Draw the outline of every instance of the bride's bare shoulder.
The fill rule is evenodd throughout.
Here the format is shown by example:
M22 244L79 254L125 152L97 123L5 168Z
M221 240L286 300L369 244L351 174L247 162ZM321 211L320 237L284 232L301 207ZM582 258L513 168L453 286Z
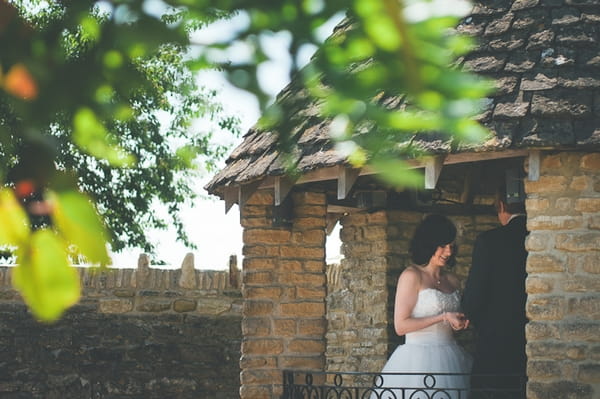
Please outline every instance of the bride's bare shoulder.
M422 273L416 266L412 265L411 265L407 267L406 267L404 271L401 273L400 278L402 280L416 282L420 282L421 278L421 273Z
M397 286L396 296L404 298L416 298L421 286L421 272L417 268L413 266L409 266L401 273L398 279Z

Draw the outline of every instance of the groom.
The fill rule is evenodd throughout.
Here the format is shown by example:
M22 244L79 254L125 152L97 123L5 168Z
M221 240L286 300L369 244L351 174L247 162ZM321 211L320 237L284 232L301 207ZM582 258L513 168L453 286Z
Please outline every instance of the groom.
M476 240L473 252L472 263L462 301L463 311L476 328L478 335L472 371L472 398L478 397L476 393L486 391L481 397L490 398L524 398L524 385L526 369L525 338L525 325L527 321L525 313L526 294L525 289L526 270L525 265L527 254L525 247L525 239L527 235L524 197L522 184L507 194L506 184L502 184L497 190L495 206L501 227L480 234ZM516 374L524 377L480 376L483 374ZM514 390L522 390L521 397Z

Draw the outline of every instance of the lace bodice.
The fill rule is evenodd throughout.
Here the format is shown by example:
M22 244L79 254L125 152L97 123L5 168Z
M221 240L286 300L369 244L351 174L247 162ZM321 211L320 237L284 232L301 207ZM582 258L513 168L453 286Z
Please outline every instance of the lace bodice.
M431 288L422 289L418 294L418 298L412 313L412 317L418 318L436 315L445 312L455 312L459 310L460 302L459 292L447 293ZM428 327L424 329L406 334L406 343L425 343L429 344L442 343L446 343L453 340L451 326L447 323L441 322Z
M446 293L433 288L427 288L420 291L419 290L417 302L412 313L412 317L424 317L436 315L445 312L455 312L459 310L460 300L458 291L454 291L453 293Z

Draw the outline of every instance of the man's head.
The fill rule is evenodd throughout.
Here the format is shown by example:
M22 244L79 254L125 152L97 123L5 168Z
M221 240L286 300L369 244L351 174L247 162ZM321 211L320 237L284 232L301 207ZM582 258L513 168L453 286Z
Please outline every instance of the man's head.
M525 206L524 202L510 202L509 204L507 193L506 183L504 182L498 186L496 192L494 205L500 222L502 225L506 225L510 219L511 216L515 214L526 214Z

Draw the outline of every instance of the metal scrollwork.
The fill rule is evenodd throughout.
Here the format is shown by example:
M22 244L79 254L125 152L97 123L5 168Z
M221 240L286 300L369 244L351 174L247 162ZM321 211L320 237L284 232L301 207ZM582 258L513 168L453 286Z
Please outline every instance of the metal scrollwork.
M485 376L487 378L508 378L514 380L516 388L506 389L472 389L468 387L469 376L465 374L439 373L391 373L321 372L291 371L284 371L283 382L283 394L281 399L465 399L472 393L479 392L484 398L492 392L495 396L506 394L506 398L519 397L524 397L526 381L526 377L521 375ZM466 382L461 386L445 386L458 379ZM402 386L399 381L411 381Z
M336 373L334 377L334 383L336 387L341 387L343 384L343 377L340 373Z
M423 378L423 383L426 388L434 388L436 385L436 379L434 375L432 374L425 374Z

